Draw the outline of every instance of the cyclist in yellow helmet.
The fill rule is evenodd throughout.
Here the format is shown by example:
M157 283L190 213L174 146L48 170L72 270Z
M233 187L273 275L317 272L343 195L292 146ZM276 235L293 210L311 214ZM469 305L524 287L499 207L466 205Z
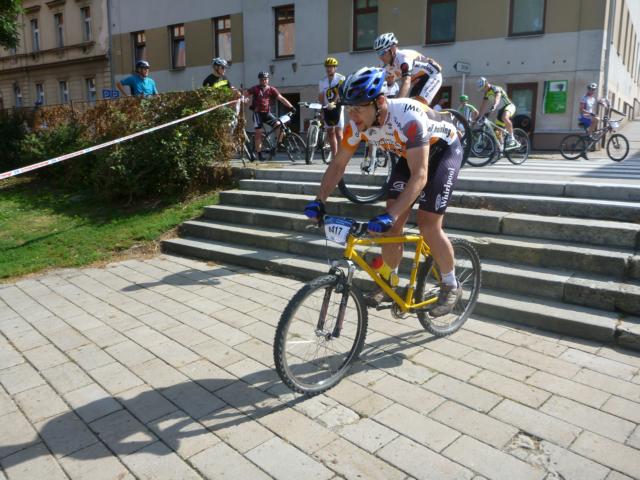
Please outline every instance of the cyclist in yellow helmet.
M337 106L339 98L339 91L340 85L344 82L345 77L336 71L339 63L337 59L332 57L327 57L324 63L326 73L326 77L322 78L319 83L319 88L318 101L324 106L323 113L325 127L333 155L336 155L338 147L342 140L343 119L342 108Z

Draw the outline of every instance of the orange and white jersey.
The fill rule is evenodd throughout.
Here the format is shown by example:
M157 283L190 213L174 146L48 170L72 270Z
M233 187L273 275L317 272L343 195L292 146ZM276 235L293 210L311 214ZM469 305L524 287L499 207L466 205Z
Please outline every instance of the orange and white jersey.
M457 131L455 125L449 121L445 117L419 101L407 98L388 99L388 113L383 125L372 127L362 132L358 130L354 122L350 121L344 130L342 145L346 149L354 151L362 141L377 145L381 148L391 151L401 157L405 157L408 149L429 145L442 141L450 146L457 138Z
M434 75L441 72L442 69L440 65L432 59L423 55L417 51L409 49L397 49L392 64L385 66L386 70L391 73L397 78L402 77L411 76L412 84L420 77L424 75Z

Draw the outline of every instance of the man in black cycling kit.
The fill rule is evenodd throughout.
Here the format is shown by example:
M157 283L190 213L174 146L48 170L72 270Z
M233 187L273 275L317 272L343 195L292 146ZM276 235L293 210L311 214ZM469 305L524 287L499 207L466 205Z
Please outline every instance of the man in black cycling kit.
M368 222L368 230L374 234L401 235L414 203L419 202L417 218L420 231L430 246L434 258L443 276L437 304L430 312L431 317L449 314L461 296L461 288L455 276L453 247L442 228L444 214L452 193L463 158L462 148L454 125L419 101L405 98L388 100L381 92L385 79L385 70L365 67L350 75L342 86L340 96L342 104L346 106L349 119L338 154L326 170L317 198L306 206L305 213L309 218L320 220L325 211L325 202L344 174L345 168L362 140L394 152L401 158L392 173L386 211ZM403 254L403 244L382 245L383 260L393 270L397 270ZM377 292L369 298L371 304L384 300L384 295Z

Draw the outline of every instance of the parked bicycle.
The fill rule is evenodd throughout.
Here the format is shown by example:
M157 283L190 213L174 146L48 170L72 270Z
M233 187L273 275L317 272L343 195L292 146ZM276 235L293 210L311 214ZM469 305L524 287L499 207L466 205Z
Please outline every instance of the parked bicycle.
M273 126L265 124L265 131L263 136L262 149L261 153L268 155L269 160L273 159L277 151L284 151L292 162L304 159L306 154L306 144L300 135L290 129L289 124L293 113L288 113L279 117ZM255 150L254 133L246 133L251 142L251 154L257 157ZM278 143L278 129L281 133L280 140Z
M306 163L311 164L316 153L319 151L323 161L326 165L331 161L332 153L327 134L322 117L322 110L326 108L319 103L298 102L300 106L314 110L314 115L309 124L306 137Z
M389 181L393 167L398 160L397 156L381 148L372 149L368 144L364 157L360 165L359 171L348 173L343 178L338 185L340 192L354 203L362 204L373 203L385 197L389 188ZM456 110L444 110L440 113L449 121L456 125L463 148L463 165L469 156L471 149L471 129L465 117Z
M367 329L368 311L361 291L353 282L357 266L365 271L371 278L393 300L378 306L378 310L389 309L395 318L403 319L415 314L423 328L436 336L450 335L460 328L471 314L477 302L481 283L481 265L477 252L471 244L462 239L452 239L456 264L457 279L463 290L462 296L450 314L433 319L428 313L437 301L441 276L431 254L431 250L421 235L410 234L394 237L365 237L367 225L348 218L324 216L324 226L326 239L345 246L343 259L334 261L327 275L321 276L305 284L293 297L283 312L278 324L274 341L274 357L276 369L283 382L294 391L309 395L316 395L333 387L345 376L363 348ZM357 246L376 246L391 243L414 243L415 247L408 285L395 290L368 264L357 250Z
M627 156L629 152L629 143L626 137L619 133L614 133L620 126L622 119L612 120L606 115L601 118L602 126L590 134L587 126L581 124L585 131L585 134L571 134L564 137L561 143L560 152L565 159L574 160L580 157L588 159L587 154L608 134L613 133L606 142L606 151L608 156L611 160L619 162L624 160Z
M503 155L513 164L518 165L526 161L530 152L530 142L528 134L523 130L519 128L513 128L513 136L516 142L513 146L508 144L508 131L505 127L504 123L500 121L492 122L486 115L478 119L472 133L471 154L467 161L471 166L480 167L497 162Z

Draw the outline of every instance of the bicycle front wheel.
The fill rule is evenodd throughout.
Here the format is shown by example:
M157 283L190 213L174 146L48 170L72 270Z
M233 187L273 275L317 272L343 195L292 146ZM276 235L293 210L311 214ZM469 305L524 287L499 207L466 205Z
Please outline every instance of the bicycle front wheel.
M530 151L530 142L529 138L527 134L524 130L517 128L513 129L513 136L520 145L518 148L512 149L505 148L504 154L511 163L517 165L524 163L527 159Z
M331 162L333 154L332 153L331 146L329 142L327 133L326 132L320 136L322 143L321 153L322 155L322 159L325 164L329 164Z
M347 198L353 202L359 204L366 204L373 203L384 198L388 191L389 185L389 181L396 157L383 149L377 148L375 154L375 158L370 158L369 153L370 146L368 144L359 172L345 175L338 185L340 192ZM375 171L380 168L384 169L385 175L375 175ZM384 167L377 167L380 165L384 165Z
M624 160L628 154L629 150L629 145L628 141L626 137L620 134L614 134L608 139L606 147L607 153L610 159L619 162Z
M586 151L586 147L585 138L581 135L576 134L572 134L563 138L560 148L560 152L562 156L566 159L570 160L574 160L578 158Z
M475 167L481 167L490 163L496 154L498 149L495 141L489 134L482 130L474 130L472 134L470 154L466 162Z
M306 163L310 164L312 163L318 141L319 135L319 130L317 126L312 124L310 125L307 133L306 158Z
M357 288L346 285L344 278L336 275L326 275L309 282L298 291L286 307L278 323L274 341L274 360L277 372L284 383L295 392L310 395L319 394L335 386L347 373L352 363L358 356L363 347L367 328L367 310L361 294Z
M449 335L461 328L471 314L477 302L481 285L481 266L480 259L475 249L468 241L461 239L451 239L454 253L456 276L458 282L462 287L462 295L450 313L439 317L429 317L428 310L417 312L418 318L422 326L432 334L439 337ZM418 271L415 295L416 302L424 301L438 297L441 276L431 256L421 264Z
M285 148L289 159L293 162L305 159L306 155L306 145L304 141L301 136L294 132L289 132L283 142Z

